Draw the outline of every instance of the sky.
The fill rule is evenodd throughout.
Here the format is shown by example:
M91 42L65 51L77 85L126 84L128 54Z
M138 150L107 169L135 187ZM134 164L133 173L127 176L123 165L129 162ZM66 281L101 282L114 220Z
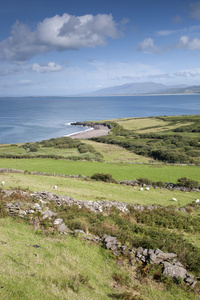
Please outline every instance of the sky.
M122 85L127 83L148 82L162 83L169 86L182 84L193 85L200 85L200 1L178 0L61 0L36 0L32 1L22 0L6 0L0 7L0 97L9 96L64 96L86 94L107 87Z

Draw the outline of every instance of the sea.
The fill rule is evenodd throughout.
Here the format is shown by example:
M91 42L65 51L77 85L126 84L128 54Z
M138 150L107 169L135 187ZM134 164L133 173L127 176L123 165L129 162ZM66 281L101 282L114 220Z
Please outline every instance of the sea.
M200 95L147 95L143 96L126 96L94 97L0 97L0 144L13 143L20 143L41 141L47 139L70 135L77 132L85 131L87 128L80 126L71 126L72 122L94 121L120 118L139 117L182 115L195 115L200 114Z

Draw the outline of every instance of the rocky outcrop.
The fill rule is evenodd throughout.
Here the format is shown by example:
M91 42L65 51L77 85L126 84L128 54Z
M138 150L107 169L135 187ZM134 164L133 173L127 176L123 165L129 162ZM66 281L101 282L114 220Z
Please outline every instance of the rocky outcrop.
M150 264L162 264L162 274L168 277L172 277L175 282L179 282L181 280L185 282L185 284L193 288L197 285L197 280L194 275L189 274L182 264L177 260L177 254L173 253L165 253L159 249L154 250L152 249L143 249L142 247L136 248L138 249L129 248L125 245L120 245L116 237L108 236L103 236L102 243L103 247L109 250L112 250L114 255L123 255L128 256L130 260L132 265L135 265L135 262L141 262L145 265Z

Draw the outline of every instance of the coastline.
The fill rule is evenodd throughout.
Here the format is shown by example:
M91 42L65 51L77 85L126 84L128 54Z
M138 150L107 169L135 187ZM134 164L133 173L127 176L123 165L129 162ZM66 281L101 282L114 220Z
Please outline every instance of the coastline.
M67 135L69 137L73 139L86 139L94 137L100 137L98 136L108 135L110 131L110 130L107 126L101 125L94 125L94 127L92 127L82 132L79 132Z

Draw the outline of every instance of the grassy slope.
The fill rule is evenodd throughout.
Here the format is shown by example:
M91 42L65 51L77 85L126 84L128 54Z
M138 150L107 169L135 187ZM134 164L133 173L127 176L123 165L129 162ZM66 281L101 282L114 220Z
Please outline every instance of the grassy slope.
M1 263L0 267L1 277L0 299L12 300L17 299L51 300L56 299L109 299L108 294L114 290L111 287L113 272L118 272L119 268L109 256L99 247L94 247L93 245L85 244L78 239L69 236L45 237L38 235L29 227L22 223L17 223L9 219L0 219L1 241ZM83 277L86 283L81 283L79 276ZM34 248L33 245L38 245L38 248Z
M53 236L47 236L39 234L23 222L15 221L10 218L5 218L0 220L1 239L0 243L1 247L1 262L0 266L1 278L0 299L5 300L53 300L57 299L62 300L100 300L113 299L170 300L178 300L199 299L197 295L185 291L175 285L169 286L167 289L164 284L149 279L137 277L133 270L129 267L120 268L115 262L109 252L99 247L92 244L86 243L77 238L59 235ZM121 278L121 282L114 281L114 274ZM128 297L127 295L135 295L141 295L137 298Z
M135 188L128 186L92 181L86 181L82 179L67 178L48 176L27 175L7 173L8 174L0 174L0 181L4 180L6 183L5 187L8 188L17 188L15 187L27 188L33 191L42 191L46 190L57 194L70 196L78 200L95 201L102 200L115 201L120 201L132 204L145 204L143 205L158 204L164 206L172 205L177 206L184 206L194 201L199 197L199 193L195 192L186 193L179 191L171 191L163 189L151 189L148 191L141 192L139 188ZM52 188L55 184L59 187L56 191ZM177 198L178 202L170 201L173 197Z

